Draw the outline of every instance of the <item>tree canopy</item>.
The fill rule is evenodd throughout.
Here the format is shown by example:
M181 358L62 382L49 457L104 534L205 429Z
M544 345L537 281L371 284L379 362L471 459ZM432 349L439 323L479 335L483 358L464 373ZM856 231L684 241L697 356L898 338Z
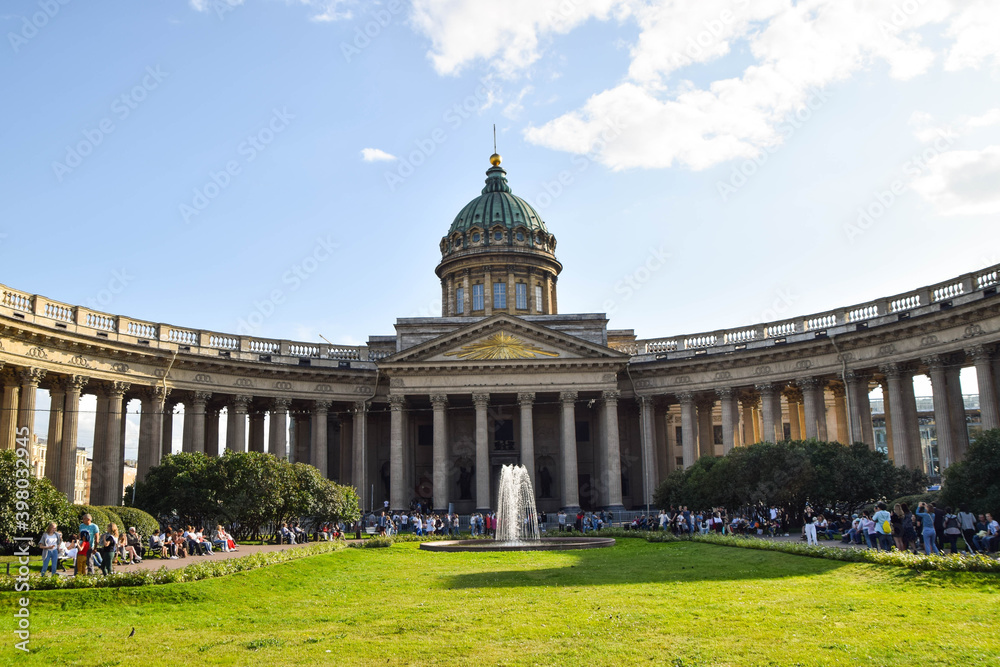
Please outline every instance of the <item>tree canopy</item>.
M956 508L964 506L970 511L977 513L991 512L994 517L1000 516L1000 429L992 429L983 432L971 443L964 460L953 464L945 470L941 502Z
M227 451L222 457L215 457L197 453L181 453L165 456L159 465L150 469L144 481L136 483L134 505L156 516L185 523L209 525L219 522L229 525L239 538L256 537L262 529L287 521L307 518L317 522L336 521L352 522L360 516L357 494L352 487L342 486L322 477L315 467L301 463L291 463L267 453Z
M927 478L920 472L894 466L882 453L870 450L863 442L845 446L835 442L808 440L757 444L732 449L724 458L703 457L686 469L674 470L655 491L654 502L660 507L685 505L694 508L725 507L731 509L764 506L783 507L795 516L808 503L822 507L843 507L847 512L873 501L922 491Z

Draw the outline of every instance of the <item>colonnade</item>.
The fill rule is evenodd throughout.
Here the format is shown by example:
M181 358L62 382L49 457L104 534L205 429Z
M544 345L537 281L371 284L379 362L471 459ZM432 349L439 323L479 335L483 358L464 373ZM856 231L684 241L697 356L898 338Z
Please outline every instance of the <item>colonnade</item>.
M982 429L1000 427L1000 406L998 400L1000 361L992 348L977 344L957 353L928 355L908 361L884 363L866 368L850 369L835 375L803 375L785 380L760 382L750 386L727 386L668 394L643 394L643 400L644 427L644 457L656 466L658 480L674 468L691 466L700 456L724 454L737 446L786 438L832 440L845 443L862 442L874 449L875 439L869 393L875 387L882 388L889 458L897 465L923 469L924 464L913 381L915 374L928 375L932 387L938 458L942 469L964 458L969 442L966 411L960 383L961 368L973 365L976 369ZM659 442L669 452L672 434L666 432L657 440L656 425L661 422L652 415L657 405L664 420L663 429L680 422L680 440L674 444L681 453L677 462L659 452L653 453ZM716 443L714 415L721 415L722 443ZM715 444L721 444L721 452L716 452Z

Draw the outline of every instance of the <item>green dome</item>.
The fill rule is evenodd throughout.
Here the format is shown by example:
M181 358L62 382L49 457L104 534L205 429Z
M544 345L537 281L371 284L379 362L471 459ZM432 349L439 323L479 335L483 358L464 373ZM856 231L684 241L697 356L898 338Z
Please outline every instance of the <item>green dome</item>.
M512 194L506 178L506 171L498 166L492 166L487 172L486 184L480 196L472 200L458 213L449 230L448 235L458 232L463 234L473 227L487 230L499 223L510 230L523 226L532 233L540 231L548 235L548 231L538 212L524 200Z

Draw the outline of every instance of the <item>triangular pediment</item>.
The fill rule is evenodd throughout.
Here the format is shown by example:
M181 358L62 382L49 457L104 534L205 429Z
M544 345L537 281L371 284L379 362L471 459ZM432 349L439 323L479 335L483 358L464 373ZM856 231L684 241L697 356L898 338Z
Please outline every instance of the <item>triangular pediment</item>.
M627 355L556 330L503 313L492 316L397 353L380 361L381 366L420 364L465 365L487 365L513 363L538 363L628 359Z

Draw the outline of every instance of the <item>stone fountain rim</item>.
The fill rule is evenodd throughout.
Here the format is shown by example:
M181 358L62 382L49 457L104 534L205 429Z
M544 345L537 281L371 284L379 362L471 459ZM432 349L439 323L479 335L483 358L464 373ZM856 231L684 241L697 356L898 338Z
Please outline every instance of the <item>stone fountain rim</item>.
M435 552L493 552L516 551L549 551L603 548L614 546L616 542L614 538L596 537L546 537L539 540L515 544L499 542L492 540L453 540L421 542L419 549Z

